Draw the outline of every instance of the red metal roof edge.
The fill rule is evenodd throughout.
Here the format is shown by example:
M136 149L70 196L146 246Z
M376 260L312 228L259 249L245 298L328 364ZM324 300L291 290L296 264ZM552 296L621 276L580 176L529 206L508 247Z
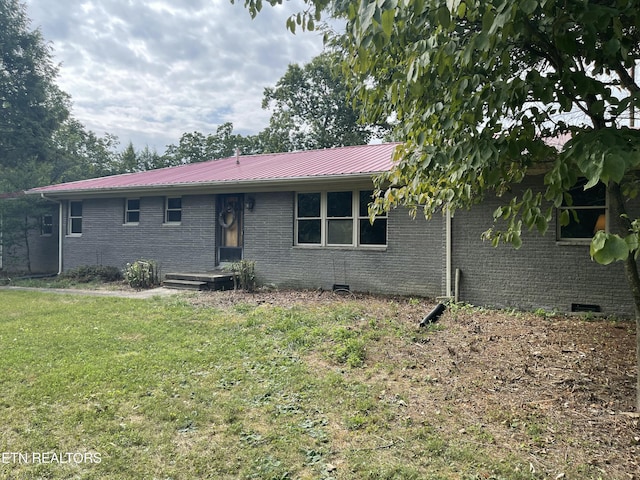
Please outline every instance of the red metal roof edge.
M138 172L89 179L30 189L27 194L53 194L163 188L172 188L182 186L197 186L281 182L291 182L321 178L335 178L347 176L373 175L387 170L392 166L393 152L398 143L384 143L378 144L342 147L318 150L247 155L238 158L234 156L221 159ZM281 158L288 159L282 163Z

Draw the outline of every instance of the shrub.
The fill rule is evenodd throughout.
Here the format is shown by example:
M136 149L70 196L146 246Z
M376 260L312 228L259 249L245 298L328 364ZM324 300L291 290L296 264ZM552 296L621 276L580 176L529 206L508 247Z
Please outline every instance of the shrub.
M159 276L157 263L153 261L142 260L138 260L132 263L127 263L124 273L125 280L132 288L141 289L147 289L159 284Z
M231 266L231 270L234 274L234 287L236 290L239 286L243 290L249 292L253 292L256 286L255 269L255 261L245 260L241 260L233 263Z
M95 265L84 265L68 271L60 275L64 278L74 280L81 283L98 282L112 282L122 280L123 276L119 268L111 266Z

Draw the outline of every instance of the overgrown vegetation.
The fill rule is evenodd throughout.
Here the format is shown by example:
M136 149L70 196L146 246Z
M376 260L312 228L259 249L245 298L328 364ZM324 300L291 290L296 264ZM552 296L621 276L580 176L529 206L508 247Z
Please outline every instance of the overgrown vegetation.
M597 425L585 433L581 417L566 419L572 410L561 406L561 417L546 414L544 397L526 395L515 404L508 393L538 382L533 362L526 374L488 326L497 313L459 310L456 322L445 318L433 329L419 329L416 322L432 306L400 299L356 299L295 293L285 296L219 292L146 301L9 291L0 291L2 306L0 348L3 352L0 452L80 452L100 454L100 463L0 463L0 476L18 479L44 478L387 479L462 479L625 478L635 459L631 428L620 415L592 416ZM605 368L619 368L618 359L602 342L606 335L597 335ZM513 325L501 328L501 336L522 335L528 342L539 338ZM581 375L562 370L562 381L579 393ZM502 357L490 351L491 364L469 355L501 344ZM619 409L605 391L592 390L610 413ZM555 343L547 350L537 345L534 360L539 363L557 347ZM532 315L518 325L553 322ZM610 335L626 332L604 322L600 325ZM612 392L621 392L616 376L607 374ZM614 420L619 442L604 431ZM557 329L576 338L576 332L561 324ZM484 384L483 375L500 377ZM594 398L584 408L598 409ZM527 374L527 384L514 379ZM610 344L625 347L617 337Z
M113 282L123 280L123 273L119 268L111 266L95 265L84 265L63 273L60 277L73 280L80 283L101 282Z
M243 259L232 263L230 269L234 274L234 290L239 288L245 291L250 292L254 291L256 287L255 264L257 262Z
M160 279L158 267L156 261L144 260L136 260L134 263L127 263L124 272L124 277L129 286L136 289L147 289L159 285Z

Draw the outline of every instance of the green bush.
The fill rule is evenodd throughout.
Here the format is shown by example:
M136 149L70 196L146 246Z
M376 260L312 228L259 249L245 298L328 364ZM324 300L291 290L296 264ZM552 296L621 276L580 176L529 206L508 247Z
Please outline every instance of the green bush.
M132 263L127 263L124 273L125 280L132 288L141 289L146 289L151 288L159 284L159 275L157 263L153 261L142 260L138 260Z
M255 261L245 260L241 260L233 263L231 266L231 270L234 274L234 288L237 289L238 287L245 291L250 292L254 291L256 286L255 269Z
M121 271L119 268L111 266L95 265L83 265L62 274L62 278L73 280L81 283L98 282L113 282L122 280L123 276Z

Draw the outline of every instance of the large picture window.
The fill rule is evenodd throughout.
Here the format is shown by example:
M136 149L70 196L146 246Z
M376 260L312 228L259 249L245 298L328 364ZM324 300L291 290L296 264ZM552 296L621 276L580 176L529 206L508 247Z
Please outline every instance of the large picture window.
M606 186L601 183L585 190L586 179L581 179L569 192L570 196L558 210L558 221L557 236L559 241L590 241L595 233L599 230L606 230L607 203Z
M68 207L68 235L82 235L82 225L83 205L82 201L70 201Z
M296 245L333 246L385 246L387 241L387 216L376 217L373 225L368 218L368 205L372 198L373 191L369 190L361 191L345 191L300 193L296 194Z

